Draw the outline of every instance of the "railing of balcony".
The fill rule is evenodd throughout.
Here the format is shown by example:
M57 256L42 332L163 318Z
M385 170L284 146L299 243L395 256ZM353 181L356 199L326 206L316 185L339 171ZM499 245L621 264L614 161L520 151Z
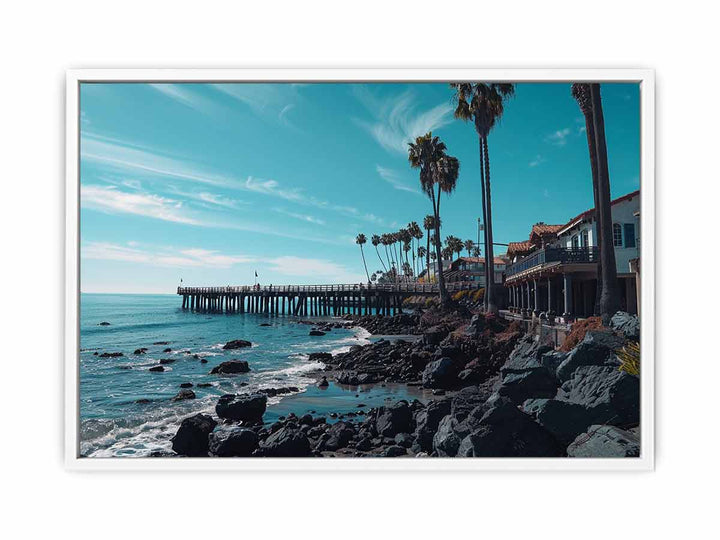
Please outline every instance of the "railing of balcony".
M562 264L579 263L595 263L599 262L599 251L597 247L562 248L559 247L549 247L536 251L519 261L507 267L505 275L509 277L545 263L557 262Z

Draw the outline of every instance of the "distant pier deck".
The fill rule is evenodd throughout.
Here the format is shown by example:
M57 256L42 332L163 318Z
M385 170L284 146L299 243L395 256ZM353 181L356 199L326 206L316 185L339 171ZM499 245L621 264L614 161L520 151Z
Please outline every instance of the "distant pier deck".
M402 312L402 305L405 298L413 296L430 296L439 294L438 285L418 283L400 283L396 284L361 284L263 286L191 287L178 287L177 294L182 296L182 309L201 312L230 313L259 313L277 315L316 316L334 316L346 314L363 315L375 314L390 315ZM448 293L469 290L476 290L480 288L478 282L455 282L446 284Z

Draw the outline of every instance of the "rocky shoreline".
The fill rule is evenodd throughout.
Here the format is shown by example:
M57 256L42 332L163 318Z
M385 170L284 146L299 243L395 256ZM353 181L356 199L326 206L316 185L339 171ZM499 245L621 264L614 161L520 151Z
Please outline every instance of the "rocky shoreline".
M344 323L314 323L314 330L323 331L323 324L361 326L375 335L405 334L422 336L417 341L383 339L365 346L354 346L342 354L316 353L309 358L326 363L324 377L346 386L398 383L432 389L433 398L426 403L404 400L367 410L360 403L356 412L338 417L289 414L268 425L262 422L267 405L267 393L222 395L215 408L216 418L201 413L183 420L173 440L173 453L155 453L159 456L288 457L639 457L639 377L623 369L617 352L630 341L639 340L638 318L619 313L613 318L612 328L590 329L573 349L565 353L522 333L518 324L473 314L463 308L447 311L432 308L424 312L381 318L355 317Z

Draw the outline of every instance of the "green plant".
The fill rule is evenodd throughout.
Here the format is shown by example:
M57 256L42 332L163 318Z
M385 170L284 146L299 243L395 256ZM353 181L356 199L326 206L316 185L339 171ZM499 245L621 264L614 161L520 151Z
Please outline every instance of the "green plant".
M620 370L632 375L639 376L640 374L640 346L638 342L632 342L632 341L617 351L616 352L621 362L619 369Z

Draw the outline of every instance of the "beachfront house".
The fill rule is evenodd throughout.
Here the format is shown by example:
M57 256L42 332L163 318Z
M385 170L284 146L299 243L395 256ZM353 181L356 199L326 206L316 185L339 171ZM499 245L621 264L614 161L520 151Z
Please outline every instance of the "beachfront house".
M467 281L478 282L481 286L485 286L485 257L460 257L451 263L448 269L445 273L446 282ZM495 281L496 284L501 284L506 267L507 261L499 257L495 257L494 261Z
M565 321L594 315L596 309L597 275L599 264L595 210L590 209L573 218L563 225L547 225L541 222L533 226L528 241L509 243L508 257L511 262L505 270L505 281L510 311L527 316L534 315L553 319L558 315ZM611 201L612 226L618 279L621 293L621 309L633 313L638 313L639 299L639 214L640 196L638 190Z

